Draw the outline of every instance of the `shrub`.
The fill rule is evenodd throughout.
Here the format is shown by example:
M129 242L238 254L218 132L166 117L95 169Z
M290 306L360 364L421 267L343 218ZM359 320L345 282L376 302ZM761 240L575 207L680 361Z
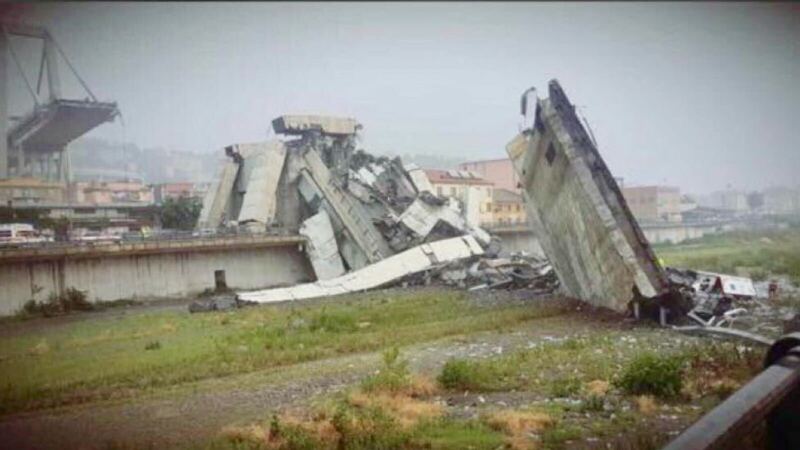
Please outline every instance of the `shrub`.
M480 388L483 383L478 368L475 364L463 359L451 359L445 363L440 374L437 378L437 380L441 386L447 389L476 390Z
M70 286L63 295L59 295L54 292L50 293L46 301L39 302L33 299L29 300L24 304L20 313L22 315L41 315L47 317L58 315L74 311L89 311L95 309L93 304L86 299L86 292Z
M160 341L155 340L157 341L152 341L147 343L145 346L145 350L157 350L161 348L161 346Z
M576 395L581 390L581 382L577 378L571 377L561 378L552 381L550 385L550 395L554 397L564 398Z
M368 377L362 381L361 387L364 392L374 392L378 391L396 393L409 389L412 381L407 361L399 358L400 353L398 347L394 347L383 351L383 359L384 365L383 369L376 374Z
M73 287L69 287L63 296L61 296L60 300L62 307L65 311L88 311L94 309L94 305L87 300L87 292L79 290Z
M677 356L664 356L648 352L639 355L627 365L617 383L626 393L637 395L649 394L664 398L676 396L682 388L682 369L685 357Z
M359 408L340 405L332 419L332 424L340 436L339 448L356 450L363 449L384 449L401 448L408 441L409 435L401 429L392 417L377 407L367 407Z

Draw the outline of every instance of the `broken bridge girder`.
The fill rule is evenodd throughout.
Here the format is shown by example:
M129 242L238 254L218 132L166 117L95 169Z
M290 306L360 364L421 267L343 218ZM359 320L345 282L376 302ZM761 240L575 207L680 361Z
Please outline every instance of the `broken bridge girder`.
M568 294L596 305L622 312L626 311L637 290L646 298L669 294L669 284L654 255L629 209L615 181L576 115L573 107L556 80L549 83L549 99L537 99L533 125L514 138L507 146L506 150L519 177L529 219L544 251Z
M392 251L380 233L371 222L369 216L358 201L348 195L343 188L337 185L330 172L323 162L316 150L307 150L303 156L308 174L333 210L333 212L348 231L350 237L364 253L370 263L374 263L391 255Z
M436 265L484 254L483 249L472 236L466 235L425 244L412 248L375 263L333 279L289 287L238 293L237 298L243 301L259 303L269 303L332 296L352 292L358 292L383 286L409 275L426 270Z

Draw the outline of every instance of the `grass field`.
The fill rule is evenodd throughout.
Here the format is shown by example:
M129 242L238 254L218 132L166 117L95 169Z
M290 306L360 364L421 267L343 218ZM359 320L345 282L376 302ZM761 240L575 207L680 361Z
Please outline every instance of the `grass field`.
M183 412L173 422L156 418L136 440L131 436L159 406L137 410L138 405L163 401L172 406L210 392L229 402L227 412L218 414L212 430L183 446L193 449L355 449L378 448L474 449L657 448L757 373L764 352L626 322L621 317L584 309L559 298L534 300L499 291L486 296L445 288L387 290L326 299L190 315L184 307L130 307L51 318L18 318L0 322L0 424L29 434L31 424L53 430L53 443L89 421L95 428L105 420L126 428L110 448L147 448L148 432L161 439L183 425ZM653 246L666 265L731 273L746 273L757 278L780 275L800 282L800 229L761 233L739 232L717 235L677 245ZM299 408L287 410L282 407L294 403L270 397L262 416L261 403L251 401L247 424L229 422L243 410L237 391L254 392L273 383L277 392L289 385L302 397ZM37 423L37 414L47 415L53 406L76 413L55 431L51 416ZM345 387L314 396L304 383L322 378ZM209 414L221 404L205 400L192 403L207 409L190 412L195 418ZM354 365L355 378L346 378L335 370ZM380 354L386 355L380 371L372 372ZM103 417L111 403L119 417ZM418 360L414 370L404 361L409 356ZM20 416L34 417L14 428ZM121 418L138 417L136 424ZM488 351L474 353L483 344ZM193 436L196 429L180 431Z
M382 293L358 295L310 304L247 308L225 313L189 315L184 309L117 317L112 320L87 320L54 327L32 327L30 332L0 339L0 411L4 413L105 399L135 396L140 391L353 353L379 350L388 346L413 344L447 336L509 327L532 318L558 314L558 306L533 309L522 306L487 308L471 304L462 291L398 291L390 297Z
M202 449L358 449L379 448L494 449L498 448L527 449L600 448L659 449L670 437L726 397L757 372L763 355L758 351L726 344L691 341L663 331L644 328L626 331L598 330L579 337L550 341L506 355L481 360L455 359L446 362L435 382L408 371L397 355L390 355L382 371L362 381L361 385L302 411L278 415L259 423L226 429L217 437L189 448Z
M774 231L739 231L707 236L674 245L655 245L654 249L658 256L669 266L734 274L739 273L751 276L756 281L760 281L771 275L780 275L788 277L796 285L800 285L800 228L795 227L786 230Z

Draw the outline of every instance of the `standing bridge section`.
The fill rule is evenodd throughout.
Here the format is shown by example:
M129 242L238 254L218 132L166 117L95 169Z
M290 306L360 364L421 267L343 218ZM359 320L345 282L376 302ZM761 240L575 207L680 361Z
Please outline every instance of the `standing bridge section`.
M12 176L34 176L53 181L69 182L70 170L67 147L69 143L100 125L113 120L120 113L115 102L100 102L78 73L63 51L46 28L27 24L6 22L0 24L0 136L0 179ZM8 94L9 70L12 66L19 73L32 100L33 109L12 121L9 115ZM42 41L42 50L35 82L27 77L14 46L15 39L36 39ZM60 57L88 95L83 99L67 99L62 97L58 61Z

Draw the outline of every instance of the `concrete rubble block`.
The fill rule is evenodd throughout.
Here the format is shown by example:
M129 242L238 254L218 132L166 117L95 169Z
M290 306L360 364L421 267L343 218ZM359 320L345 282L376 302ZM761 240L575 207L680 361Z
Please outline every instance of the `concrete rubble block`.
M669 294L669 284L650 247L629 210L620 190L593 142L578 118L573 107L555 79L549 83L549 99L536 99L534 123L513 139L506 148L520 181L530 222L566 293L596 305L619 311L626 311L630 302L635 296L654 297Z
M426 192L426 191L431 193L434 191L433 187L423 169L419 167L415 164L406 164L405 168L414 186L419 193Z
M217 176L204 198L201 212L199 216L197 229L215 229L220 226L227 211L232 197L232 192L236 177L239 168L239 164L232 160L228 160L221 166Z
M371 220L369 215L362 204L339 185L316 151L308 151L303 155L306 165L306 173L310 184L315 184L317 189L330 207L329 213L337 218L344 226L347 231L347 235L365 255L368 261L373 263L385 258L393 253L384 239Z
M276 133L291 135L299 135L307 133L310 131L318 131L326 134L335 135L351 135L356 133L362 126L354 119L315 115L285 115L277 118L272 121L273 128Z
M299 234L306 237L308 241L307 247L307 253L318 280L324 280L334 278L342 275L345 271L335 238L333 228L327 212L323 209L316 214L305 220L300 227Z

